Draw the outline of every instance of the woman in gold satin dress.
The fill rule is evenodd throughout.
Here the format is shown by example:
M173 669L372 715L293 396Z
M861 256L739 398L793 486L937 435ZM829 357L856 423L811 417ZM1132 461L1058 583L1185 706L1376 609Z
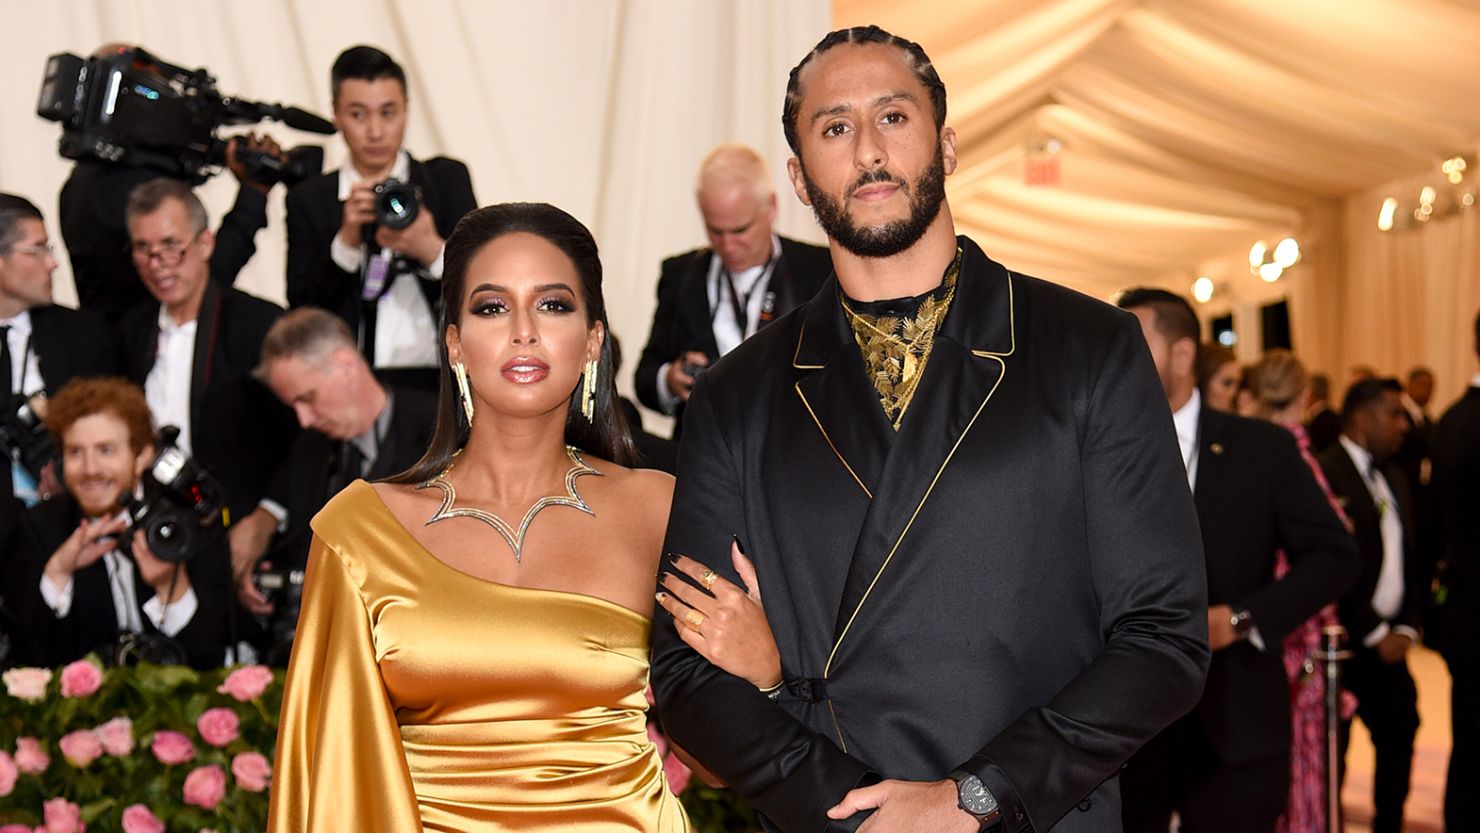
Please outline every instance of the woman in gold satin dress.
M684 831L689 826L644 729L654 586L672 489L669 475L626 468L633 449L617 403L596 244L582 224L550 205L515 204L481 208L463 219L445 245L443 291L443 372L438 419L430 449L416 467L386 483L352 483L315 518L300 620L284 697L268 829L277 833L308 831Z

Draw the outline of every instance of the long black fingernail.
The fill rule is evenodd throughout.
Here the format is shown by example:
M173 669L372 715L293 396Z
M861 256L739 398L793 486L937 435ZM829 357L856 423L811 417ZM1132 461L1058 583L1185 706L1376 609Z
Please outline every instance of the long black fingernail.
M732 534L732 539L735 545L738 549L741 555L748 555L744 546L737 534Z

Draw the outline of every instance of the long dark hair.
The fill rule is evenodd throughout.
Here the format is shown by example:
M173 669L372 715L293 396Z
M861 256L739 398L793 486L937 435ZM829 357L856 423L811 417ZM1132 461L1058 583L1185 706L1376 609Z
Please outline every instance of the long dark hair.
M626 467L636 462L636 450L618 400L610 330L602 292L602 270L597 245L589 230L570 214L544 203L506 203L476 209L463 217L445 243L439 333L445 336L448 326L460 326L468 264L484 246L503 235L519 232L535 234L558 248L572 261L580 278L588 328L600 321L607 333L600 350L593 422L586 420L580 409L580 383L573 392L566 412L565 443ZM455 454L467 444L470 426L461 407L444 336L439 339L440 378L436 424L429 448L418 462L404 472L387 479L391 483L422 484L445 471Z

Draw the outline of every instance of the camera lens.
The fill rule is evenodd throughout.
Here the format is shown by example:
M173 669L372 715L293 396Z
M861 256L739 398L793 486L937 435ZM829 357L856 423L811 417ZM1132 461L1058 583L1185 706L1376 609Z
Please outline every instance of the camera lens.
M410 184L391 179L377 185L375 189L375 208L378 224L389 229L400 230L410 226L416 218L419 210L419 202L415 187Z

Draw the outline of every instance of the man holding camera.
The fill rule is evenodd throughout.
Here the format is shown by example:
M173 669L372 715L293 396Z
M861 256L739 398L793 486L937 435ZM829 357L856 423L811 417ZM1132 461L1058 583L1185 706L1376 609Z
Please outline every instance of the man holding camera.
M178 446L221 483L228 512L229 535L233 561L239 571L251 568L250 542L270 536L280 520L258 504L295 434L290 415L252 375L265 333L282 312L276 305L209 280L209 265L214 243L203 204L185 184L163 177L140 186L130 195L126 212L134 262L156 303L138 307L119 324L120 358L126 375L143 389L157 425L179 428Z
M220 667L230 641L229 606L218 601L229 593L229 559L219 538L205 542L176 562L163 561L149 546L142 530L131 530L126 504L139 494L140 478L155 458L154 436L144 392L120 378L76 379L52 398L45 422L62 452L62 478L67 494L25 510L11 548L18 579L12 601L20 626L18 660L51 668L100 650L110 659L132 650L135 657L155 662L186 663L198 668Z
M440 337L436 325L443 242L461 217L477 206L466 165L442 156L423 162L412 159L402 144L409 113L404 70L385 53L370 46L354 46L339 55L331 72L334 121L351 154L348 166L311 179L290 190L287 198L288 254L287 295L290 307L313 305L335 312L347 322L363 354L385 378L435 389Z

